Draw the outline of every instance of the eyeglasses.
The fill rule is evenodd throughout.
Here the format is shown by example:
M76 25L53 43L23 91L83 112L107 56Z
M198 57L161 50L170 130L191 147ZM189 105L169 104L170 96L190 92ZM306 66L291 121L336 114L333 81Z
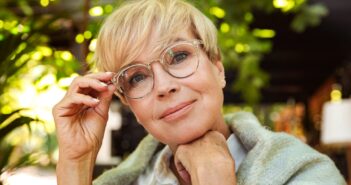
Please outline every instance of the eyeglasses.
M113 77L111 81L115 84L119 93L129 98L134 99L139 99L144 97L150 93L153 89L154 85L154 75L151 67L151 63L159 61L162 65L164 70L173 77L178 78L185 78L190 76L195 73L198 67L199 63L199 46L203 42L199 40L191 40L189 41L181 41L174 44L164 50L161 54L159 59L145 64L140 63L127 66L123 68Z

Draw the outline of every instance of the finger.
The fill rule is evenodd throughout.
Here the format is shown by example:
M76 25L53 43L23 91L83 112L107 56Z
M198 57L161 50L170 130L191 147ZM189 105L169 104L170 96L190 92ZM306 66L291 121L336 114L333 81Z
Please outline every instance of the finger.
M184 181L188 184L192 183L191 182L191 178L190 175L186 169L180 161L176 158L174 158L175 162L174 160L175 166L179 175L183 180Z
M113 96L116 89L114 85L112 84L108 85L108 86L106 91L102 92L98 95L98 99L101 101L99 103L95 108L98 114L105 118L108 114L110 104Z
M98 105L100 101L100 100L87 95L81 94L74 94L76 95L72 95L65 97L64 98L60 103L55 106L54 111L57 116L62 117L66 117L71 116L75 114L84 108L84 106L87 107L94 107Z
M106 91L108 86L106 83L99 81L101 80L84 77L78 77L76 78L75 78L70 87L68 91L68 93L72 94L73 93L83 93L88 89L97 91L99 92Z
M98 73L92 73L85 75L86 77L100 80L101 81L107 82L110 81L115 74L116 73L110 72L100 72Z

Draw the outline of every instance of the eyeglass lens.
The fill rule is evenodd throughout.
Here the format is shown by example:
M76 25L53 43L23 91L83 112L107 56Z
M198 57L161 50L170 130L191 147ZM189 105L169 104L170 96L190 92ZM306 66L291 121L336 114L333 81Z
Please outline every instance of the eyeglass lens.
M174 77L183 78L192 75L196 71L198 64L198 59L196 47L190 43L179 43L167 49L161 56L161 62L168 73ZM152 91L154 81L153 77L153 73L151 69L148 65L142 64L137 64L125 69L119 77L118 82L124 94L130 98L140 98Z

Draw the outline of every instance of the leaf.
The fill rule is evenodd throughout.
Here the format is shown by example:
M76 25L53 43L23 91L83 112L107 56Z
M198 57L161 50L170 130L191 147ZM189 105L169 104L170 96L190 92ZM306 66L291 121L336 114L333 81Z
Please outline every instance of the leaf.
M22 167L27 166L31 164L34 164L35 162L35 160L31 159L32 155L31 153L27 153L22 156L15 162L14 163L7 166L6 170L13 170L13 169Z
M302 8L300 13L296 15L291 23L291 27L294 31L302 33L307 27L312 26L310 27L320 24L322 18L326 16L328 14L328 10L327 9L324 5L320 4L314 4L316 5L305 6Z
M0 114L0 129L2 125L7 119L8 119L12 116L18 113L23 110L25 109L19 109L17 110L16 110L8 114Z
M28 117L23 116L18 118L17 118L9 124L4 127L0 129L0 142L1 142L3 138L15 129L23 125L28 124L32 121L35 121L35 119Z
M28 3L27 1L19 1L18 4L21 9L26 16L29 16L33 14L33 11L31 7Z
M6 142L6 146L5 147L1 147L0 149L1 153L0 158L0 173L2 173L5 167L8 165L10 157L15 147L14 145L8 144Z

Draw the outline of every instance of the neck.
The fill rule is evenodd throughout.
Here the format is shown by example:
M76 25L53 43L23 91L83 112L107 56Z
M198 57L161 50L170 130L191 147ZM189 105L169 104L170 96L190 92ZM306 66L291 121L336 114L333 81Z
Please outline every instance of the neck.
M221 117L221 118L218 122L218 123L214 125L214 127L210 130L215 131L217 131L223 134L223 136L227 139L228 139L231 133L231 131L228 125L228 123L227 125L223 117Z

